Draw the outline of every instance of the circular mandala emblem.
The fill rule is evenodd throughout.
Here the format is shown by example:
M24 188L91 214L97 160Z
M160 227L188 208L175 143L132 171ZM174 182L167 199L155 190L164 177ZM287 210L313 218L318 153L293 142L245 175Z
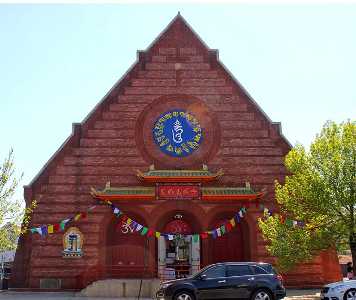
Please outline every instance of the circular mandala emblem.
M173 110L175 111L170 111L163 114L158 118L154 125L153 132L153 137L156 143L163 152L171 156L180 157L188 156L198 149L202 140L202 130L198 121L193 115L183 110Z

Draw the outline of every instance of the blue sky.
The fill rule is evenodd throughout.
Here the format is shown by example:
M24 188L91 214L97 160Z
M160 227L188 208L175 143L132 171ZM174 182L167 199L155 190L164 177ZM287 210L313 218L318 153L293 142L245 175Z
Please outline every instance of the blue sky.
M247 90L272 120L281 122L283 133L293 145L298 141L307 147L327 120L342 121L356 118L356 4L318 4L310 5L252 4L200 4L166 5L160 4L108 5L16 5L0 4L0 158L4 158L10 148L14 147L17 169L25 174L22 183L27 185L70 134L73 122L81 122L136 59L136 50L146 49L179 11L210 48L219 49L220 59ZM18 198L22 196L22 190L17 193Z

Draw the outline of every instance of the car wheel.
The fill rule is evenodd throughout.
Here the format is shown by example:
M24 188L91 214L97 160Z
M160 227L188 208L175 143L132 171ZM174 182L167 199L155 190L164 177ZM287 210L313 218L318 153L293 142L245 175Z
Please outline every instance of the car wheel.
M260 289L253 293L251 300L273 300L273 298L270 292L264 289Z
M175 296L174 299L177 300L193 300L195 299L193 295L189 292L185 291L180 291L182 292L178 292Z
M356 289L350 289L346 291L344 295L344 300L356 300Z

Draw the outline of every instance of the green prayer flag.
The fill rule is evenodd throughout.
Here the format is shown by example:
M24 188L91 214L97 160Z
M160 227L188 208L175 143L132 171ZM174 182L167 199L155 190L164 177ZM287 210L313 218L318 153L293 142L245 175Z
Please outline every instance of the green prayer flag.
M145 235L148 231L148 228L147 227L143 227L142 232L141 230L141 235Z
M221 228L221 234L225 234L225 225L222 225Z
M194 242L198 242L199 238L199 236L200 235L197 234L193 235L193 240Z
M64 230L65 228L65 224L67 223L61 222L60 225L61 230Z

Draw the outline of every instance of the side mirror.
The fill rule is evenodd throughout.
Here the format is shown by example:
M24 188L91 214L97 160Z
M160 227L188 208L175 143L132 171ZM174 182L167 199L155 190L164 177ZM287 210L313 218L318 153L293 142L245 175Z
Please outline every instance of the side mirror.
M204 274L200 276L200 280L205 280L207 277L208 276Z

